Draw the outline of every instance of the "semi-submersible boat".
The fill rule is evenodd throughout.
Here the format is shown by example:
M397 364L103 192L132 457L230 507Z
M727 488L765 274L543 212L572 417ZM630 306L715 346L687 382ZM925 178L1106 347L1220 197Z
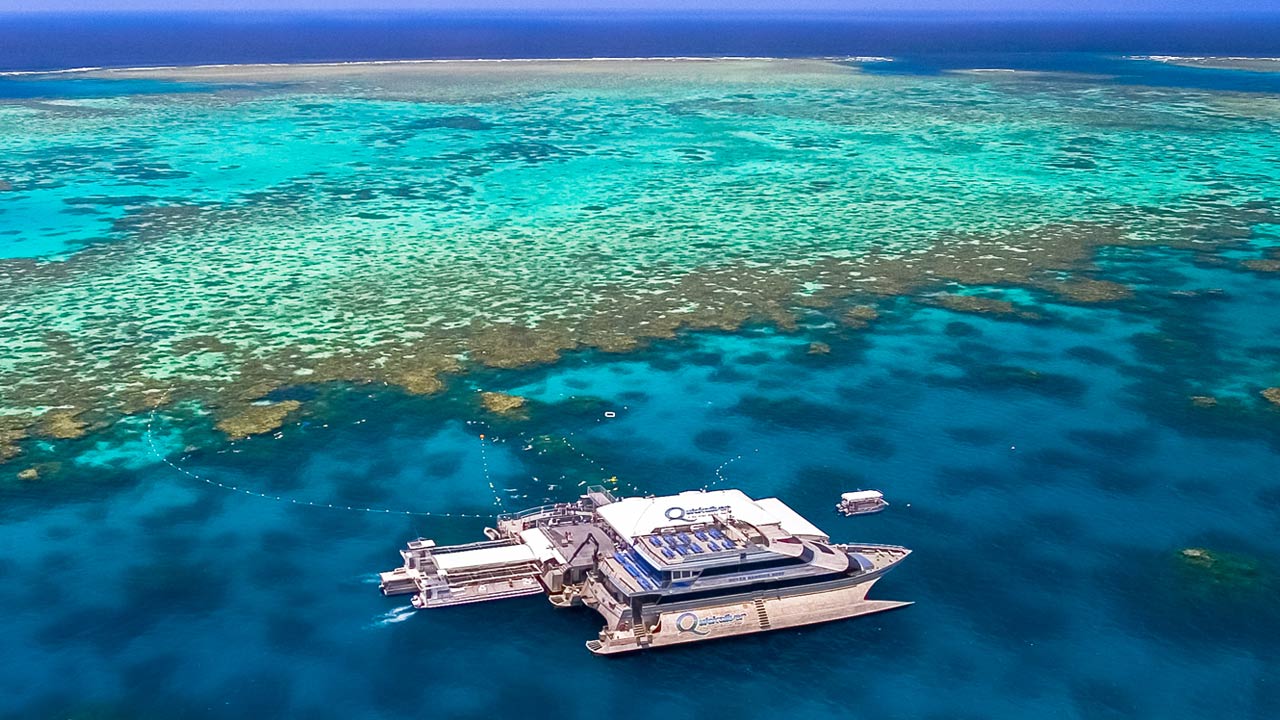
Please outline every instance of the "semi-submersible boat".
M600 613L606 622L598 637L585 643L594 654L611 654L843 619L902 607L911 603L866 599L870 587L911 552L900 546L832 543L829 536L775 497L754 500L737 489L684 492L674 496L616 498L602 487L592 487L577 501L544 506L499 517L496 528L485 528L487 541L444 547L426 539L413 540L402 553L404 566L381 574L381 589L385 595L412 594L415 608L436 608L547 592L555 606L585 605Z

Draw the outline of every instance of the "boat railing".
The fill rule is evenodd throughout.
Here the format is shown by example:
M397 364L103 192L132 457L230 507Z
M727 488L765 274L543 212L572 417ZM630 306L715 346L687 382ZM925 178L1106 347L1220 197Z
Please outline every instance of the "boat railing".
M565 504L546 504L517 512L500 514L497 520L502 521L530 518L534 516L553 513Z
M618 502L617 497L610 492L607 488L601 485L592 485L587 487L587 491L588 495L595 494L599 494L608 499L611 503Z

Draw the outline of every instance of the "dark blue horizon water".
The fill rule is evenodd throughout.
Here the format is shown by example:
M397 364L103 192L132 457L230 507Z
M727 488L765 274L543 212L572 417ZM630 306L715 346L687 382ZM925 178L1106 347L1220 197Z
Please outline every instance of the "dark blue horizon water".
M365 15L152 14L0 15L0 71L50 70L83 67L118 67L270 62L276 63L444 58L526 58L720 56L798 57L849 55L942 56L1001 53L1071 53L1280 55L1280 14L1254 17L1143 18L1139 17L1026 18L905 16L853 18L825 17L708 16L675 18L660 16L517 17L411 13L376 13Z

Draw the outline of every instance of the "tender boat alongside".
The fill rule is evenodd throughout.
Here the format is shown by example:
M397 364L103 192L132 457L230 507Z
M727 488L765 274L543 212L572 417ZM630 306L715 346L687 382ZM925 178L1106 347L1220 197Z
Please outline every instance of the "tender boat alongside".
M885 501L881 492L873 490L863 490L843 493L836 509L844 515L849 516L879 512L888 507L889 503Z

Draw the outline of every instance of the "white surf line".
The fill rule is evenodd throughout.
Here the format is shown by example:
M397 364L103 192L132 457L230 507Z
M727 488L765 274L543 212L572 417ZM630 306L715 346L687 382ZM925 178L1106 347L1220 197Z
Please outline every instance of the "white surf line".
M377 507L364 507L311 501L280 495L274 495L225 483L201 476L177 465L161 454L156 446L152 431L158 405L151 410L146 426L145 436L151 452L156 458L174 470L190 478L221 489L253 497L301 507L307 507L374 514L387 514L432 517L450 517L480 519L494 519L496 515L453 512L436 512L412 510L405 510Z
M277 62L211 63L184 65L100 66L43 70L24 70L0 71L0 76L32 76L66 74L159 72L170 71L263 68L341 68L346 67L453 64L510 64L655 61L670 62L763 61L767 62L812 61L873 63L894 62L894 57L884 56L764 56L725 55L721 56L635 56L625 57L603 56L530 58L431 58L312 62Z
M84 67L70 68L47 70L26 70L0 71L0 77L15 77L30 76L53 75L83 73L89 73L106 69L107 68L96 66L88 66Z

